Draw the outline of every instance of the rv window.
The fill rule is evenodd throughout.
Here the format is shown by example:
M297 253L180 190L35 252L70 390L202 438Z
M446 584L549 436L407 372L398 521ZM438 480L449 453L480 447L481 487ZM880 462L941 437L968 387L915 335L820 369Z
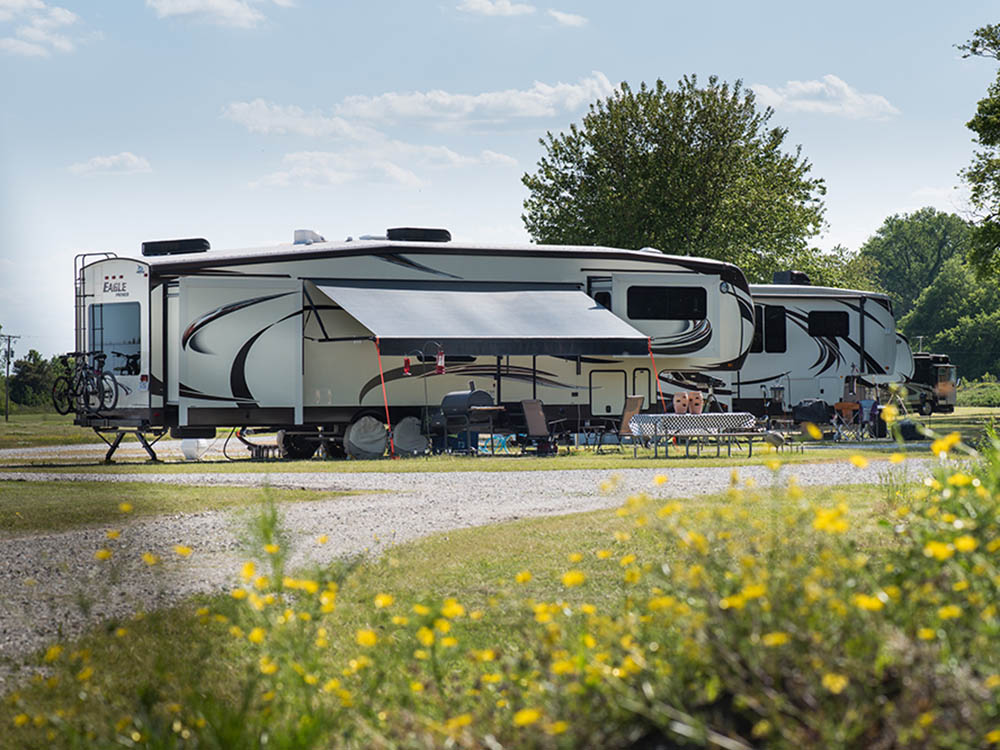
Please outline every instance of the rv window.
M604 291L596 292L593 297L596 302L611 311L612 305L611 296L610 292Z
M787 351L786 330L786 311L784 307L767 305L764 309L764 348L767 353L783 353Z
M707 317L707 294L705 288L697 287L630 286L627 292L627 314L630 319L637 320L700 320Z
M764 314L762 305L754 305L755 319L755 324L752 341L750 349L750 353L763 353Z
M811 311L808 317L808 332L811 337L838 337L847 338L849 334L849 322L848 313L844 311Z
M124 354L135 354L140 352L140 302L121 302L117 303L94 304L90 306L89 323L89 349L102 351L109 356L105 366L109 370L126 365L124 359L113 355L112 351Z

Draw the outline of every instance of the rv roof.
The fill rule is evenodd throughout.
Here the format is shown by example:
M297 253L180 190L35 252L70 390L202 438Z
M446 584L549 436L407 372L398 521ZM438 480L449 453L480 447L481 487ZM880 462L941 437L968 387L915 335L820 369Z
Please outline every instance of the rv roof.
M193 266L206 267L221 265L236 265L242 262L268 262L333 256L339 253L356 253L384 249L428 252L444 254L466 251L485 251L536 254L547 253L590 254L598 255L617 254L635 255L645 261L653 259L689 267L698 267L717 272L725 268L737 268L731 264L712 259L686 256L676 256L639 250L631 250L600 246L513 244L484 244L457 242L421 242L375 239L341 242L319 242L308 245L281 244L261 247L213 251L195 256L153 257L144 260L164 272L171 267L185 268Z
M862 297L888 299L886 293L830 287L802 285L750 284L750 290L752 297L803 297L858 298Z

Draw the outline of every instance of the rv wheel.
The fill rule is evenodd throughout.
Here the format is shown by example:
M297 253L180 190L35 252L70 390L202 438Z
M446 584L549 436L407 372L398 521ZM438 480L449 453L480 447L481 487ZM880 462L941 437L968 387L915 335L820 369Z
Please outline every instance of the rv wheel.
M277 441L284 458L296 460L304 460L312 458L318 447L319 442L310 436L287 434L283 431L279 431L277 437Z
M920 405L919 409L919 413L923 416L929 416L933 413L934 405L932 401L926 399L922 399Z
M344 444L347 452L353 459L374 459L383 456L388 445L388 432L383 422L371 415L364 415L359 418L348 427L344 437Z

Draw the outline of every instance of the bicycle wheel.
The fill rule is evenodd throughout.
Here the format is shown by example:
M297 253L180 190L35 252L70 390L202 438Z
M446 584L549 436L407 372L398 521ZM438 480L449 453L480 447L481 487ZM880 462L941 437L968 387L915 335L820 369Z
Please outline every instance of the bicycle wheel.
M62 415L68 414L73 409L73 391L71 382L69 378L65 376L58 376L55 381L52 390L52 396L53 404L57 412Z
M88 372L83 375L79 382L79 388L77 392L80 411L91 412L98 410L101 404L99 385L98 381L94 378L93 374Z
M118 385L115 376L109 372L102 372L99 383L100 408L104 410L109 410L114 409L117 404L118 398Z

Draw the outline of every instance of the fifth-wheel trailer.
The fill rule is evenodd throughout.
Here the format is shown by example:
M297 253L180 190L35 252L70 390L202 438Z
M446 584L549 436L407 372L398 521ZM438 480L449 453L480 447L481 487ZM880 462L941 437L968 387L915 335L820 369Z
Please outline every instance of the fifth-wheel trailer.
M175 240L143 243L143 258L105 257L76 263L76 349L108 353L108 367L121 364L112 353L139 355L138 373L118 375L119 397L112 411L77 413L77 423L103 431L203 437L222 426L254 426L284 430L286 453L310 456L321 440L342 441L345 430L364 416L379 424L416 416L422 425L446 393L467 388L471 379L491 394L501 425L523 399L540 398L550 416L565 418L570 428L622 413L627 394L643 394L647 410L660 410L660 377L673 372L737 371L747 354L754 330L753 303L741 269L715 260L671 256L651 248L635 251L604 247L531 245L478 245L452 241L447 230L393 229L385 237L333 243L308 230L296 231L296 244L211 252L206 240Z
M913 357L907 338L897 331L891 301L884 293L809 285L806 277L796 272L781 272L775 278L798 282L749 286L755 306L756 325L748 356L740 369L722 375L716 394L733 409L750 411L762 415L766 412L786 411L803 402L823 402L829 406L853 396L858 384L874 387L903 382L913 374Z

